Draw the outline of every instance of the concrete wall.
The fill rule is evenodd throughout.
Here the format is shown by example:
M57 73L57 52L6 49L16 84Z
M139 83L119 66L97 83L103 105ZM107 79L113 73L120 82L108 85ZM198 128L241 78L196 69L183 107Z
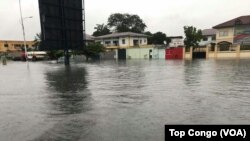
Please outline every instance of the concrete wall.
M217 52L217 57L215 58L236 58L237 57L236 54L237 56L236 52Z
M238 45L234 48L237 50L233 51L218 51L218 49L219 48L215 47L215 51L209 51L209 46L206 47L206 58L209 59L218 59L235 58L250 58L250 50L240 50L240 45ZM184 52L184 58L187 59L192 59L192 49L191 47L190 52Z
M188 60L191 59L192 59L192 55L189 53L185 53L185 54L184 58Z
M240 54L240 58L250 58L250 51L241 51Z
M166 53L165 49L160 49L154 48L153 51L153 59L165 59L165 53Z
M209 52L207 55L207 59L210 58L215 58L216 57L214 52Z
M184 53L183 58L183 59L187 59L188 60L192 59L192 55L193 49L194 48L190 47L190 51L188 52L185 51L185 47L183 50L183 55Z
M100 59L105 60L110 60L115 59L116 55L116 51L108 51L110 52L105 52L100 54Z
M126 56L127 54L127 59L149 59L150 51L151 50L153 51L153 48L128 48L130 49L126 49L126 54L127 52ZM152 53L153 56L153 52Z

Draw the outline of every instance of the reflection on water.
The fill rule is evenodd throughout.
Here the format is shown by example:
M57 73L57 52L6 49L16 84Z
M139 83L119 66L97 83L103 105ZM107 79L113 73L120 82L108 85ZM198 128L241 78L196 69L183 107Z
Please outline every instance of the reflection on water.
M59 67L54 70L48 70L45 74L47 82L48 90L51 92L48 96L48 104L50 108L50 112L47 113L49 118L57 121L55 125L39 137L33 140L40 140L66 141L79 140L82 134L88 130L85 128L92 124L91 121L81 119L80 114L86 112L90 109L90 93L87 89L87 84L86 77L87 73L85 67L73 67L67 66L69 67Z
M186 85L192 87L192 86L196 86L200 84L199 81L201 76L200 76L202 73L201 64L202 63L201 60L186 60L185 62L184 73L185 77L185 81Z
M129 60L127 61L107 61L95 63L72 64L69 68L62 65L43 63L30 63L30 69L28 72L25 63L15 62L11 62L5 67L0 68L0 109L1 113L0 120L0 140L9 141L81 141L95 141L99 140L106 141L114 140L125 141L160 141L164 140L164 124L250 124L250 97L249 93L250 89L250 60L195 60L191 61L139 60Z
M83 102L89 102L89 100L90 92L86 89L88 84L86 80L86 72L85 68L79 68L65 67L61 67L56 70L48 71L46 74L47 84L49 88L48 88L51 93L49 96L49 99L55 111L59 111L63 113L64 114L77 114L82 112L82 111L87 109L86 104Z

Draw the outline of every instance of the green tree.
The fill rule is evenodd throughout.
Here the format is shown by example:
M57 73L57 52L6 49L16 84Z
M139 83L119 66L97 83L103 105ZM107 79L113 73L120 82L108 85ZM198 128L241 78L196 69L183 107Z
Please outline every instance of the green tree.
M93 28L97 31L94 31L92 35L95 36L99 36L106 35L111 33L110 30L107 25L103 24L97 24L96 27Z
M161 32L158 32L154 33L152 38L153 42L153 44L164 44L164 40L166 42L168 42L168 39L165 33Z
M93 58L98 57L100 53L105 51L105 49L103 45L99 43L89 43L91 44L87 45L83 53L86 57L88 61L89 58Z
M137 15L124 14L118 13L117 13L110 15L110 17L108 19L108 26L114 30L114 31L119 32L128 32L143 33L146 27L147 27L146 25L141 18Z
M148 44L153 44L153 37L152 39L153 35L150 31L148 31L143 34L148 35Z
M149 36L148 39L148 44L156 44L163 45L165 41L168 45L169 44L171 40L169 39L165 33L161 32L157 32L153 34L151 32L147 31L148 32L143 33Z
M39 50L42 39L41 38L41 33L37 33L34 38L35 38L34 41L35 50Z
M50 50L52 51L47 51L48 57L52 60L57 60L59 58L64 56L64 51L62 50Z
M198 31L195 27L191 26L184 26L184 32L186 37L184 41L186 47L190 48L191 47L196 48L194 47L198 47L199 43L201 40L203 36L202 35L202 31L199 29Z

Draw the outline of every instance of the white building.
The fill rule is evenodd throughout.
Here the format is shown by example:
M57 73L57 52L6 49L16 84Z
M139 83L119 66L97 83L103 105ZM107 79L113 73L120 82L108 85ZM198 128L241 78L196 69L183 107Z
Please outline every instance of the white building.
M169 47L183 47L184 45L184 40L182 36L170 36L172 37L167 37L171 39L171 42L169 43Z
M199 42L199 46L206 46L212 43L216 43L216 30L214 29L204 29L206 30L202 30L203 39Z
M144 34L140 34L131 32L123 32L121 33L114 33L102 36L99 36L95 38L95 42L99 42L103 45L108 49L128 48L137 47L141 47L146 46L148 42L147 39L148 36Z
M88 34L85 34L85 39L86 45L89 45L90 43L94 43L94 41L95 37Z

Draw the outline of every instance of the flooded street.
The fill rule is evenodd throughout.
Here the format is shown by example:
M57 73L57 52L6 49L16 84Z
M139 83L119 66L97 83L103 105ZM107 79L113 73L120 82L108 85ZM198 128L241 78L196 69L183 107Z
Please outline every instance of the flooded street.
M62 64L51 64L47 62L42 62L30 63L28 70L25 62L8 62L7 66L0 65L0 141L7 141L107 141L164 141L164 124L250 124L250 60L195 60L191 61L139 60L118 61L106 61L94 63L87 63L73 64L69 67L66 67Z

